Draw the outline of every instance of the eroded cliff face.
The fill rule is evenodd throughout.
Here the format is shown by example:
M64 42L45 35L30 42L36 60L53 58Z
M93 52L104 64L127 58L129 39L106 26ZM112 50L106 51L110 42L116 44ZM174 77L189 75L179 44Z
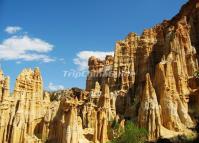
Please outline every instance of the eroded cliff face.
M153 86L151 81L150 76L148 73L146 76L146 82L144 87L143 94L141 98L141 102L142 101L139 108L138 119L138 120L140 127L145 128L148 130L149 134L148 138L150 139L148 140L153 140L159 138L161 135L161 107L159 106L155 90Z
M108 83L102 87L102 92L99 90L101 89L100 85L96 83L94 91L90 93L77 88L53 92L54 93L43 91L43 83L39 68L35 68L34 70L28 69L24 69L17 78L13 94L10 94L9 83L9 77L4 76L2 71L0 71L0 132L0 142L5 143L41 143L45 142L54 143L87 143L91 142L98 143L106 143L108 140L108 123L115 118L116 114L114 105L115 103L115 99L113 95L110 95Z
M95 72L95 78L88 74L87 87L87 91L93 88L95 82L99 82L101 86L105 80L109 81L110 88L110 92L118 92L117 99L123 97L124 105L120 102L115 104L121 109L125 108L121 111L117 111L118 115L136 120L140 126L148 129L149 133L149 139L152 140L162 137L167 136L168 132L174 135L184 133L190 133L188 129L194 127L194 118L190 116L189 111L193 109L191 106L198 107L198 93L198 86L193 82L199 82L193 78L194 74L198 69L198 56L199 49L198 45L199 9L199 0L191 0L183 6L179 14L171 20L166 20L152 28L144 30L143 34L139 36L134 33L130 33L125 39L116 43L113 64L112 62L106 65L106 58L103 62L93 57L89 59L89 63L93 63L89 67L90 73ZM194 88L189 85L195 85ZM164 135L163 131L167 130ZM107 75L106 73L112 73Z
M195 133L189 129L195 127L195 119L199 114L199 81L193 74L198 71L199 49L199 0L190 0L172 20L166 20L150 29L146 29L141 36L131 33L123 40L116 43L114 56L107 55L104 61L91 56L88 63L90 73L87 78L86 91L76 88L52 92L43 91L43 83L41 74L39 69L25 69L17 76L14 92L10 93L9 77L4 76L3 71L0 71L0 142L5 143L41 143L45 142L52 143L85 143L89 142L98 143L104 143L116 136L111 127L111 121L117 121L123 129L126 120L132 120L140 126L148 130L148 140L153 141L159 138L171 138L180 135L185 135L189 136Z
M47 108L48 107L50 102L49 98L45 98L43 95L43 84L40 72L38 68L37 68L33 71L30 69L24 69L18 77L16 81L16 83L13 95L10 94L9 85L9 78L5 77L1 74L2 79L1 80L3 84L1 87L2 99L0 104L1 106L1 110L0 114L1 120L1 124L0 129L2 130L0 139L2 143L7 142L14 143L29 142L37 140L39 143L39 140L36 136L40 134L40 126L39 124L44 116Z

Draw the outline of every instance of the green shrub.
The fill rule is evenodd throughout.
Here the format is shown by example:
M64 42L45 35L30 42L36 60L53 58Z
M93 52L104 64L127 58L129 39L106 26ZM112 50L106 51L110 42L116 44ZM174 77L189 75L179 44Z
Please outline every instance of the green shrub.
M140 128L139 128L132 122L128 121L125 126L125 128L123 132L119 137L114 139L111 141L109 142L112 143L144 143L147 139L147 133L146 129Z
M199 71L196 71L194 74L195 77L198 78L199 78Z
M111 124L111 128L114 129L119 129L119 123L115 120L113 120Z

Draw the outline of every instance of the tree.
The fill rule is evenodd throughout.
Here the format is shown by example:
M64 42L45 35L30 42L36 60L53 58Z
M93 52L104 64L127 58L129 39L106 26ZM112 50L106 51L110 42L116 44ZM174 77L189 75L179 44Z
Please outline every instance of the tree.
M109 142L112 143L144 143L147 139L147 133L146 129L137 127L133 122L129 121L128 121L125 126L124 130L119 137L114 139L111 141Z

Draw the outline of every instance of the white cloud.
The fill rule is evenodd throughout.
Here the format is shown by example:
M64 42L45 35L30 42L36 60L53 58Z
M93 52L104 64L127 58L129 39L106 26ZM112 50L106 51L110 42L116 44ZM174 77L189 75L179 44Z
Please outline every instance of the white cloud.
M73 59L74 64L78 65L78 69L82 71L83 70L87 70L88 68L88 60L91 56L95 56L95 57L100 59L103 60L105 59L106 55L112 55L115 53L112 51L108 52L98 51L81 51L78 53L77 54L75 59Z
M35 61L50 62L55 60L47 55L48 52L52 51L54 46L42 40L37 38L33 38L26 35L24 36L13 36L7 39L6 39L1 43L0 44L0 60L14 60L31 61Z
M54 83L50 82L48 86L48 88L50 91L63 90L64 88L64 86L62 85L55 85Z
M9 34L14 34L20 31L21 29L22 31L22 28L18 26L7 26L5 30L5 32L7 32Z

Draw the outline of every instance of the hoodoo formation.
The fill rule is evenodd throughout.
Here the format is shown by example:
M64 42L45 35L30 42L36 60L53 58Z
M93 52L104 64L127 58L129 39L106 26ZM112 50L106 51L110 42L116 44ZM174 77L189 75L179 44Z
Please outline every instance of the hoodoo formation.
M4 76L3 71L0 71L0 142L3 143L100 143L106 143L114 138L111 126L112 121L117 121L122 129L126 120L131 120L140 127L145 128L148 132L148 136L147 141L156 141L161 138L172 139L181 136L195 136L195 129L199 116L199 79L193 75L198 71L199 49L199 0L190 0L181 9L179 13L170 20L166 20L150 29L146 29L141 36L131 33L123 40L116 42L114 56L107 55L105 59L101 60L94 57L90 57L88 62L89 72L86 83L86 90L82 90L75 88L52 92L44 91L42 77L39 68L32 69L24 69L19 75L16 80L14 91L11 93L10 88L9 77Z

